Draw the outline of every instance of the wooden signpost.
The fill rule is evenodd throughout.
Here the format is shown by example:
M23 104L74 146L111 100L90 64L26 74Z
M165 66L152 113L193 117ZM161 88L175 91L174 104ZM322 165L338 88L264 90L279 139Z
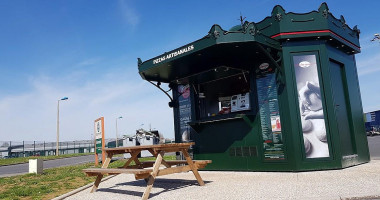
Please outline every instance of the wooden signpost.
M94 149L95 155L95 166L98 166L99 164L99 159L98 154L102 153L102 163L104 163L105 159L105 153L104 148L105 150L104 129L104 117L99 117L101 118L96 119L94 124L95 140L95 151Z

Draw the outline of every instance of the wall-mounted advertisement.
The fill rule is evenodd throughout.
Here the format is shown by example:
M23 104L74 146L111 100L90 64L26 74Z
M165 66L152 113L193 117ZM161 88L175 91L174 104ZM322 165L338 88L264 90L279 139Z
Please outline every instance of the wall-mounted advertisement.
M179 122L180 134L182 134L178 137L180 138L181 142L187 142L191 140L190 133L190 127L187 123L191 121L191 105L190 90L189 85L179 85L178 88L178 94L180 95L178 99L179 107Z
M317 65L316 55L312 54L310 55L297 55L293 56L297 87L301 121L306 158L318 158L329 157L329 149L327 141L326 129L325 124L322 101Z
M264 156L264 160L285 160L284 151L284 146L282 138L281 123L278 100L276 80L276 76L273 69L267 63L263 63L256 72L256 79L258 99L260 118L262 132L263 142Z

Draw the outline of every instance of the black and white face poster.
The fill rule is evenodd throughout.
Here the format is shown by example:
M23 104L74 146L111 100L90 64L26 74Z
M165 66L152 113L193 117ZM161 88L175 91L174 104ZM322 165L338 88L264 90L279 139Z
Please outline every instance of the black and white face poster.
M190 141L190 127L187 123L192 120L191 119L191 105L190 90L189 85L179 85L178 88L178 92L180 95L178 99L179 105L179 120L180 134L181 142L186 142Z
M301 55L293 56L297 87L301 121L306 158L318 158L329 157L329 147L328 147L323 108L319 81L318 76L316 55L310 54L312 55Z

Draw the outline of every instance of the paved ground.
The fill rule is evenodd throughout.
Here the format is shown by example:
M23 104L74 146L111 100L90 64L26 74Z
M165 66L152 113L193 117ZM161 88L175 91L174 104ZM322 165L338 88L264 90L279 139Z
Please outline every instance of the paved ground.
M67 158L52 160L44 161L43 164L44 169L58 167L73 165L79 164L81 163L94 162L94 155L86 155L88 156L83 156ZM0 166L0 177L4 177L11 176L28 173L29 167L29 163L24 163L26 164L21 164L5 166Z
M369 163L340 170L335 170L293 173L273 172L222 172L204 171L200 172L202 177L206 184L202 187L198 186L196 180L191 172L164 176L157 179L151 192L150 199L174 199L178 200L199 199L205 200L242 199L290 199L303 200L307 199L324 200L334 200L358 197L372 197L367 199L380 199L380 160L374 160ZM90 193L90 188L83 191L72 196L66 199L79 199L83 200L92 199L140 199L144 191L146 185L145 181L141 180L135 181L133 175L122 174L101 183L96 193Z
M368 142L372 160L370 163L339 170L318 171L310 172L289 173L275 172L224 172L202 171L201 174L206 184L204 187L198 186L192 173L186 173L176 174L160 177L155 183L149 199L203 199L282 199L342 199L359 197L361 199L364 197L370 197L364 199L380 199L380 136L368 137ZM96 193L89 193L89 189L83 191L66 199L79 199L83 200L90 199L140 199L144 191L146 185L145 181L140 180L136 181L132 175L119 175L102 183ZM75 158L54 160L56 162L48 161L44 161L44 167L48 168L60 166L72 165L78 160L76 164L93 161L93 156L83 156ZM20 173L19 168L23 168L24 174L28 169L28 164L8 166L16 173ZM5 167L0 167L0 177L3 177L3 171Z

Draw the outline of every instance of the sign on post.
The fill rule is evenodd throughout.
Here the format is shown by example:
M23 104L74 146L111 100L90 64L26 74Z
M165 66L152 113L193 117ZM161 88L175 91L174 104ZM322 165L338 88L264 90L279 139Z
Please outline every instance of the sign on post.
M105 146L104 133L104 117L101 117L97 119L96 118L94 126L95 125L94 129L95 133L95 164L97 167L99 163L98 158L99 160L98 154L102 153L102 163L104 163L105 159L105 154L104 150Z

